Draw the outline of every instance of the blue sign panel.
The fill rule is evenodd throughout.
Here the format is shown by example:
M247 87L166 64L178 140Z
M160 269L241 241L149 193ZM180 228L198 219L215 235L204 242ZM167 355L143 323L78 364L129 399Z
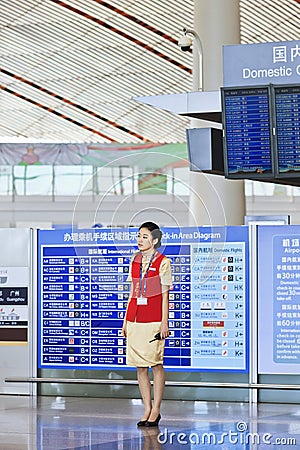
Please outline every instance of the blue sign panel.
M300 82L300 40L295 41L279 42L225 46L223 48L223 82L224 86L236 86L259 85L272 83L273 84L296 84Z
M273 87L275 108L276 128L275 126L276 138L276 150L277 154L276 163L276 173L282 177L293 177L300 172L300 85L296 86L279 86Z
M271 123L269 87L227 88L222 88L222 104L224 135L224 162L225 176L228 178L271 178L274 176L273 171L273 164L271 140Z
M137 230L102 229L98 230L42 230L38 232L39 248L39 312L38 316L39 342L38 354L39 368L105 369L126 367L126 344L121 332L130 290L127 280L131 256L137 251L136 244ZM163 243L162 252L172 260L173 288L170 292L169 328L171 333L166 342L165 355L165 366L176 370L223 370L243 372L248 371L247 338L248 291L248 227L210 228L163 228Z
M299 373L300 355L300 226L259 226L258 231L258 271L259 277L258 281L259 327L259 373L288 374Z

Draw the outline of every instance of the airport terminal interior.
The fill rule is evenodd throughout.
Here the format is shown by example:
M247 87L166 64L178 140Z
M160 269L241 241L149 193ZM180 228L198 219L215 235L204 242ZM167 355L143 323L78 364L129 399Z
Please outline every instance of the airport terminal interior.
M198 128L222 135L218 150L227 144L220 93L241 62L247 64L271 48L277 69L244 69L244 76L253 75L252 86L261 90L262 76L268 75L269 119L276 110L274 83L285 85L293 69L300 76L300 43L299 38L300 0L0 0L0 450L157 450L189 448L243 449L278 448L300 449L300 389L299 385L300 343L300 306L298 281L300 264L300 176L283 174L278 163L280 140L275 141L272 117L269 131L272 150L271 176L261 176L261 169L247 176L231 176L222 150L215 170L214 144L209 140L205 168L194 168L186 130ZM139 224L149 220L159 223L164 232L165 254L172 259L174 287L170 292L170 335L165 348L166 383L158 426L136 426L145 412L135 370L126 367L124 335L120 334L128 292L127 273ZM232 51L239 55L252 46L258 51L245 62L242 57L230 65L224 56ZM298 95L294 119L300 109L300 83L292 81ZM192 330L199 317L204 318L197 336ZM298 150L300 119L295 132Z

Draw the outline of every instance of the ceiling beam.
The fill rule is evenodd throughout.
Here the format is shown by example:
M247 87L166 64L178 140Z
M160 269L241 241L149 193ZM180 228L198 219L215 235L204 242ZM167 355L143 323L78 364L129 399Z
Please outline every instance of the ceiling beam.
M0 90L2 90L11 94L36 106L51 113L80 127L91 132L100 136L110 141L111 142L117 142L116 140L110 137L99 131L81 123L53 109L29 98L6 87L0 84Z
M151 142L140 134L130 130L114 121L110 120L105 117L100 115L97 113L74 102L51 91L35 83L9 71L5 69L0 67L0 72L30 86L55 98L69 105L78 109L83 112L88 114L120 130L145 142Z
M129 20L130 20L143 27L176 45L178 45L178 40L167 34L155 27L139 19L133 15L128 13L123 10L120 9L104 0L92 0L96 3L100 5L113 11ZM191 48L189 51L192 52Z
M97 18L66 3L60 0L49 0L52 2L73 12L87 19L92 21L105 28L106 28L124 38L143 48L148 51L165 60L192 75L192 69L184 65L178 61L170 57L155 49L149 45L131 36L123 31L118 29L102 20Z

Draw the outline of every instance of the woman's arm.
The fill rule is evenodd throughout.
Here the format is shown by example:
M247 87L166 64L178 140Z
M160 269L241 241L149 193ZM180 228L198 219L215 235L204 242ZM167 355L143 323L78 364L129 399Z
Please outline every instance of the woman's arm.
M165 257L162 262L160 266L160 275L162 286L162 320L160 328L160 333L162 338L167 338L169 335L168 316L169 318L169 290L172 289L172 279L171 262L169 258Z
M160 334L162 339L168 338L169 334L168 320L169 314L169 286L164 286L163 284L162 289L162 319L160 327Z
M127 322L126 318L128 306L133 294L133 283L131 282L129 298L128 301L126 311L123 322L122 331L122 335L125 339L127 336Z

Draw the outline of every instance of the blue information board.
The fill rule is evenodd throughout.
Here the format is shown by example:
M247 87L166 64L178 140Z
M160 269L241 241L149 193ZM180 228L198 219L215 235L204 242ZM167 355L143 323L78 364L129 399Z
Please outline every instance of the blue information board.
M38 264L38 368L91 369L126 368L125 341L122 336L121 331L130 289L127 279L130 259L137 250L136 243L137 229L121 229L77 230L38 230L39 259ZM248 299L248 227L203 227L199 228L163 228L163 246L160 250L172 260L173 288L170 292L170 305L169 320L170 336L166 341L164 366L173 370L213 370L247 372L248 368L247 331Z
M295 177L300 171L300 86L289 85L291 86L284 85L286 86L275 86L272 88L274 93L275 111L276 125L275 129L276 133L276 150L277 154L276 163L276 174L282 177Z
M258 301L259 323L258 333L259 351L259 373L288 374L299 373L300 355L300 226L269 226L258 226Z
M258 87L254 87L222 88L222 106L224 134L224 169L226 178L253 178L257 179L274 177L271 135L270 95L268 86Z

